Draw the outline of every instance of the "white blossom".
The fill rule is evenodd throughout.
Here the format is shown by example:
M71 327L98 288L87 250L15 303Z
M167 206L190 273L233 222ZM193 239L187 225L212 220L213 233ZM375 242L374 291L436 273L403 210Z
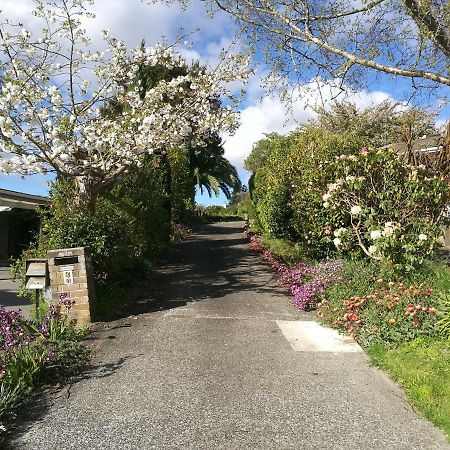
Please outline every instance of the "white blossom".
M372 240L374 240L378 239L382 236L382 232L379 230L373 230L372 232L371 230L370 236Z
M183 57L164 45L158 44L150 48L127 50L123 42L110 36L106 29L103 35L108 47L103 50L94 52L85 46L91 41L82 25L87 17L94 17L88 10L91 0L69 0L65 2L39 2L34 15L44 23L41 35L30 41L30 34L5 21L1 24L2 82L0 86L0 172L27 174L53 172L73 177L83 189L88 188L94 180L97 185L111 184L132 165L139 164L144 155L159 149L187 143L199 146L204 145L205 133L233 133L238 125L238 116L235 110L239 99L230 90L229 86L234 80L246 80L248 60L227 55L226 61L213 70L208 71L194 65L189 67ZM138 83L132 83L142 65L170 68L186 67L186 74L155 84L142 99ZM117 113L113 120L101 111L113 99L125 106L123 113ZM211 99L225 99L226 106L220 106ZM92 90L86 95L90 85L87 79L92 80Z
M342 236L342 235L346 230L346 229L341 227L341 228L335 230L334 232L334 236L338 237Z
M419 234L418 239L421 241L426 241L428 238L429 237L425 234Z
M353 205L355 206L352 206L350 211L352 215L354 215L356 216L360 214L362 210L363 209L359 206L357 205Z
M342 243L340 238L336 237L333 241L334 245L337 247L339 247L341 244Z
M371 245L368 249L369 254L375 254L378 250L377 246L373 245Z

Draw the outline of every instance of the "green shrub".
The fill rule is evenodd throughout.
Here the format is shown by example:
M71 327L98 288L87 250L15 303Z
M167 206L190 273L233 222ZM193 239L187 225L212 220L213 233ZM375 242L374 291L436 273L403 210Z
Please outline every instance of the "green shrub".
M339 135L312 127L304 131L293 133L286 137L271 135L265 140L258 142L252 153L264 148L263 157L257 159L257 165L250 154L252 165L256 171L250 182L252 198L255 205L255 214L250 216L253 227L256 231L279 238L289 239L303 244L304 251L317 258L321 258L331 255L335 250L332 244L332 222L329 214L322 206L322 197L326 189L326 185L333 175L329 164L340 153L349 154L357 152L361 144L361 139L351 135Z

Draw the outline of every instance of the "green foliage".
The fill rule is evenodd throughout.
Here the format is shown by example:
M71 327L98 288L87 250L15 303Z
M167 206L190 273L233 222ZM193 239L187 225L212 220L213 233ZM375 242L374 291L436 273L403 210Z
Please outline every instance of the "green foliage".
M174 222L188 223L194 212L195 192L195 188L191 172L189 152L186 148L174 148L167 151L167 157L170 170L170 180L169 181L170 191L171 215Z
M276 146L281 136L276 133L270 133L264 138L255 143L250 154L244 162L244 168L249 171L255 172L264 167L272 151Z
M265 164L256 173L254 179L254 187L252 195L256 208L257 223L261 226L261 231L265 233L269 233L277 237L289 237L289 225L293 210L289 209L290 189L284 163L290 151L292 140L286 137L273 134L270 137L271 150Z
M68 248L86 246L91 247L96 289L96 313L103 314L115 303L120 303L123 295L123 290L147 273L149 262L159 255L170 243L171 230L171 202L170 185L167 180L170 169L168 160L160 155L152 155L147 158L142 166L129 172L119 184L109 191L101 193L95 209L88 214L78 210L72 201L75 191L74 184L71 179L59 178L52 184L50 196L51 200L49 208L41 211L42 229L39 241L22 254L22 258L16 261L12 267L16 275L24 280L24 260L33 257L46 257L48 249Z
M438 323L438 328L441 334L446 338L450 340L450 298L448 294L443 297L442 302L443 313L441 318Z
M325 298L332 304L340 304L345 299L355 296L364 296L370 293L377 279L383 276L382 271L379 263L370 261L363 259L344 259L343 269L341 273L342 280L326 289Z
M361 139L350 134L338 135L319 128L309 127L306 131L293 133L286 137L273 134L265 141L260 141L254 151L258 152L263 149L264 159L258 154L254 155L258 162L253 164L250 154L251 165L258 168L252 180L251 193L255 208L255 213L250 215L251 221L256 230L275 237L293 240L303 245L306 251L318 258L330 255L334 251L332 244L331 221L328 212L322 208L322 197L332 173L330 163L337 155L355 153L360 146Z
M305 260L305 249L299 243L295 243L291 241L285 239L275 238L269 235L261 235L261 241L264 247L270 249L273 254L277 257L283 262L289 265L293 265L298 262L302 261L303 263Z
M391 263L396 270L410 270L423 264L425 260L433 255L438 247L442 232L440 227L444 222L442 213L449 200L450 192L448 183L442 179L431 175L421 168L405 165L395 153L387 150L369 151L365 150L357 155L341 155L330 167L334 174L333 183L329 183L327 192L323 197L323 208L328 212L334 229L334 244L344 252L361 251L370 258Z

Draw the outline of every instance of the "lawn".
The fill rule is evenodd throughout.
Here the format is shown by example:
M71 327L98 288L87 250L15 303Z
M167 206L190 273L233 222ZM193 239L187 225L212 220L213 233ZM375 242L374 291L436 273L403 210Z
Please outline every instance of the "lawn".
M394 380L402 386L407 395L412 406L422 413L425 417L442 429L450 441L450 340L433 340L418 339L402 344L396 348L390 349L381 344L374 345L367 350L373 363L385 370Z

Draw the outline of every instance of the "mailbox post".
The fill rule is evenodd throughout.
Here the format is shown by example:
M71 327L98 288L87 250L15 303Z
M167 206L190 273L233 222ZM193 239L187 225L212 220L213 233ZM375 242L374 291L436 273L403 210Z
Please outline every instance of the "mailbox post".
M35 302L36 320L39 316L39 292L45 290L48 285L48 267L46 259L26 259L26 290L33 290L35 295Z
M52 293L52 300L54 304L62 297L70 299L75 302L69 314L73 318L77 320L77 324L82 325L89 325L93 312L94 290L92 261L89 248L85 247L54 250L48 251L48 258L50 282Z

